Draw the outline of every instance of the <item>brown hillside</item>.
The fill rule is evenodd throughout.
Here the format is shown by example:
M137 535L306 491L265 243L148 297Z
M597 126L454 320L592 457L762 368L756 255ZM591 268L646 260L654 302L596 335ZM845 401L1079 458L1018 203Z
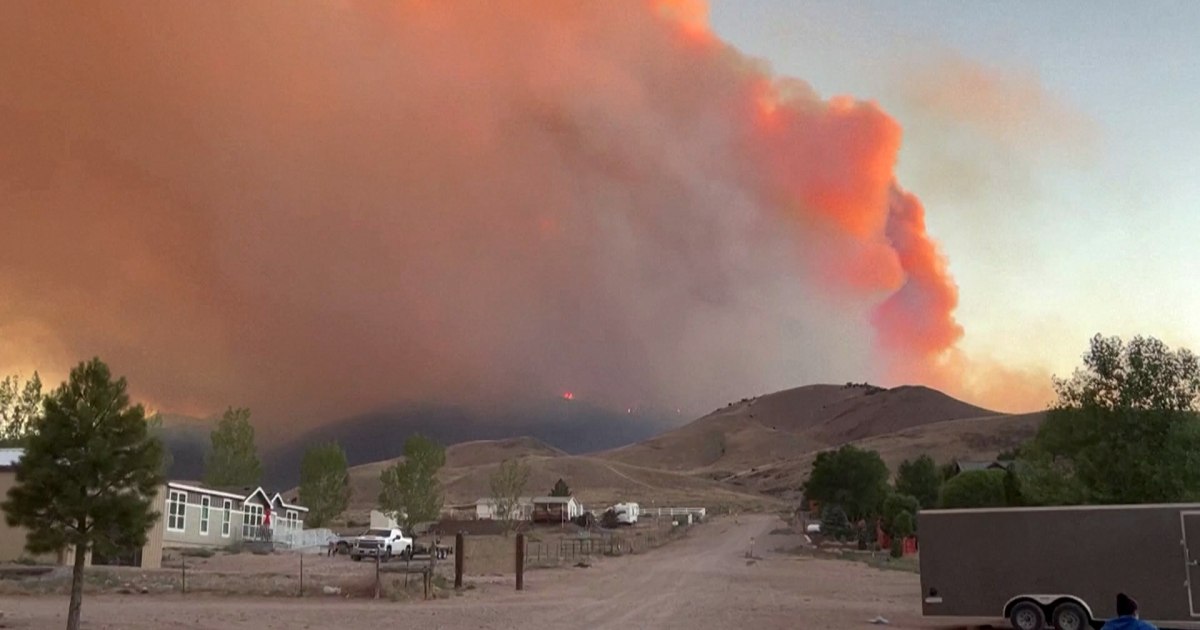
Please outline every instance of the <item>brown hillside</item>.
M925 387L899 387L887 390L868 386L813 385L784 391L731 404L685 426L639 443L599 454L603 458L639 466L694 473L736 472L775 462L790 460L808 453L849 442L949 420L997 415L991 411L974 406Z
M712 508L735 507L742 509L779 507L777 500L708 479L653 469L648 469L586 456L572 456L532 438L517 438L504 440L477 441L453 445L447 448L447 464L439 474L447 505L469 504L490 494L489 479L503 460L519 457L531 467L531 474L526 493L532 495L547 494L559 478L566 480L577 498L589 508L597 510L620 501L635 501L648 506L700 505ZM352 494L348 517L360 521L376 504L381 487L380 473L399 459L393 459L351 467L350 472Z
M1045 416L1044 412L1013 415L1001 415L944 421L911 428L853 442L859 447L878 452L893 473L902 461L926 454L932 456L940 465L957 459L976 460L989 460L1001 452L1019 445L1033 436ZM799 488L807 477L818 450L789 460L743 470L722 480L742 489L759 492L790 500L799 497Z

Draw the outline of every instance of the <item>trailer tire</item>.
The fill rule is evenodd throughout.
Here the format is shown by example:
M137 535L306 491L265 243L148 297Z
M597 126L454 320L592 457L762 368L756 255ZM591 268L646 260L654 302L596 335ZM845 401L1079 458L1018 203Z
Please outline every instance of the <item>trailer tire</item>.
M1057 630L1086 630L1091 627L1091 620L1083 607L1076 603L1071 601L1065 601L1056 605L1052 612L1051 618L1053 627Z
M1031 601L1023 601L1015 604L1010 611L1009 619L1011 624L1015 630L1044 630L1046 623L1046 619L1045 612L1041 606L1035 602Z

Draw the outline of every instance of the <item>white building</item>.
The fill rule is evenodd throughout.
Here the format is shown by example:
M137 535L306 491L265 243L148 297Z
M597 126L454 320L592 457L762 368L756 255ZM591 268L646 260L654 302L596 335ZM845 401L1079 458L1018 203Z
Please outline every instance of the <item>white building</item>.
M491 498L484 498L478 500L475 504L475 518L481 520L496 520L500 519L499 511L496 500ZM520 497L512 513L508 515L508 519L513 520L531 520L533 511L533 497Z

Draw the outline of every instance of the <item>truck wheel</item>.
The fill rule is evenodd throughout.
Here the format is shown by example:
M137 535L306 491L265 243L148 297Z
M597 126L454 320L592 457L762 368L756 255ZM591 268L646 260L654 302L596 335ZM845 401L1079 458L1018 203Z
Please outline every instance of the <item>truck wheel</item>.
M401 558L405 560L411 560L413 554L411 545L404 549L401 553Z
M1084 609L1079 605L1073 602L1063 602L1056 606L1052 613L1052 624L1055 629L1060 630L1085 630L1090 628L1090 620L1088 615Z
M1009 619L1014 629L1019 630L1044 630L1046 623L1045 614L1041 606L1034 602L1029 601L1025 601L1017 604L1012 608Z

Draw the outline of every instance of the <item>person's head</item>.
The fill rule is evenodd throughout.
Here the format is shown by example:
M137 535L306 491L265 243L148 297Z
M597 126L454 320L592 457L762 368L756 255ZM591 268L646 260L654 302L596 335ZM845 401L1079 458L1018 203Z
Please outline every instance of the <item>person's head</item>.
M1137 617L1138 606L1135 600L1123 593L1119 593L1117 596L1117 614L1122 617L1127 616Z

